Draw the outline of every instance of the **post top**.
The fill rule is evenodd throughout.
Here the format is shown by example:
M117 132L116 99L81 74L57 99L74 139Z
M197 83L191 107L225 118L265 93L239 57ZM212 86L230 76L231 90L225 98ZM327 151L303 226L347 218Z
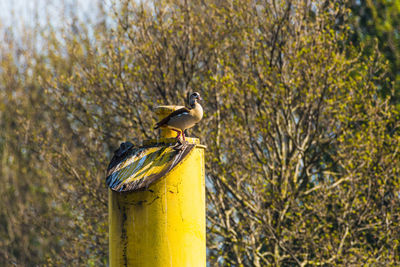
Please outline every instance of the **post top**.
M142 142L143 146L150 146L167 145L175 145L177 141L177 139L175 138L156 138L158 139L153 139L145 140ZM197 138L190 137L186 137L186 141L190 144L200 145L200 140Z

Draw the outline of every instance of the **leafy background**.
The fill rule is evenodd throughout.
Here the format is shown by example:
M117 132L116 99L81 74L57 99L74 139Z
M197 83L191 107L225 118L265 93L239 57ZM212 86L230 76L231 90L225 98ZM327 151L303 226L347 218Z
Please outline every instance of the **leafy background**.
M63 1L31 6L31 20L26 22L15 13L12 24L0 20L0 101L0 264L6 266L106 266L108 259L107 190L104 183L105 169L115 149L125 140L137 143L157 135L152 129L156 119L152 110L159 104L183 104L188 92L199 91L204 99L205 118L190 133L207 145L206 162L207 194L207 230L208 266L294 266L375 264L386 266L399 265L399 213L400 209L399 188L399 21L400 5L398 1L268 1L193 1L161 0L146 2L121 0L108 2L92 1L87 11L75 1Z

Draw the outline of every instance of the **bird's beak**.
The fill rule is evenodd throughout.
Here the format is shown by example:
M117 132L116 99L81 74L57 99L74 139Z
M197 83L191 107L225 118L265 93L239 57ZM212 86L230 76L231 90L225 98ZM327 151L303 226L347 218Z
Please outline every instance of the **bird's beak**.
M204 100L199 96L198 99L200 101Z

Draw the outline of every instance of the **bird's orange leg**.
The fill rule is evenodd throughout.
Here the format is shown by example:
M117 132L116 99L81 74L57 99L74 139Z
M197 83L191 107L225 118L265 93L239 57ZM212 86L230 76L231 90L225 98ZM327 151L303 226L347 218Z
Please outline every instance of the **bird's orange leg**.
M185 135L183 130L181 133L182 133L183 140L186 141L185 139Z

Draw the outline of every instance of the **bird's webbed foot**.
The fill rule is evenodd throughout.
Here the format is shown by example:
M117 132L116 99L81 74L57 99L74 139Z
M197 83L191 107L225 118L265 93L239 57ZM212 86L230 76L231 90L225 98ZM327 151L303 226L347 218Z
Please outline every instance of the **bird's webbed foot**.
M173 146L173 150L174 149L179 151L184 149L184 147L189 143L185 140L177 139L177 143Z

